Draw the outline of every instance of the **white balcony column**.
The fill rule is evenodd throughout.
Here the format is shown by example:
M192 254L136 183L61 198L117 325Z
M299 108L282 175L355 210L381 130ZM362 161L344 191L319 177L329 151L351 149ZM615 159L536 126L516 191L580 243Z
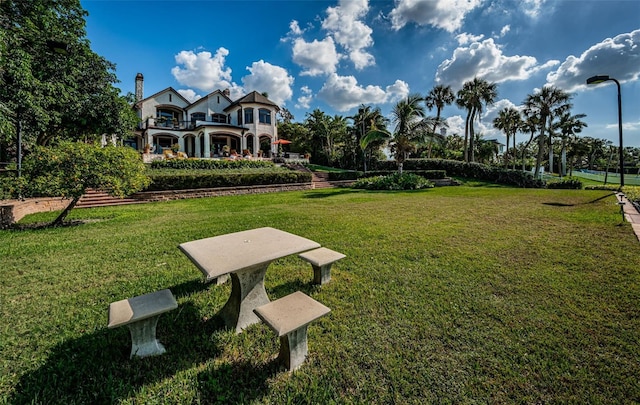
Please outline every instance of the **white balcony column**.
M186 153L185 144L184 140L183 135L179 135L178 140L179 147L179 151Z
M201 144L200 140L203 135L201 133L197 135L196 135L194 140L195 148L195 157L200 158L202 157Z
M203 157L206 158L210 158L211 156L210 140L210 136L208 132L205 131L203 134L204 138L204 153Z

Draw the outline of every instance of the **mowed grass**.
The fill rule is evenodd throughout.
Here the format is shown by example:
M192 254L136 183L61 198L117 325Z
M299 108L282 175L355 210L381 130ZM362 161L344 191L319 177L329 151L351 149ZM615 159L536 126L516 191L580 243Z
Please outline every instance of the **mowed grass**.
M339 189L188 200L72 211L71 219L89 221L82 225L53 229L0 231L0 403L246 403L285 404L368 403L391 404L460 403L632 403L640 401L640 245L628 223L622 223L615 197L607 191L544 190L474 187L450 187L408 192L373 192ZM293 374L280 371L277 363L278 339L263 323L237 334L225 329L217 313L229 296L230 286L205 285L197 268L176 248L178 243L267 225L304 236L348 256L332 268L332 282L321 287L311 285L312 267L295 256L275 261L268 270L265 284L271 300L301 290L332 309L332 313L309 326L309 357L301 369ZM168 350L162 357L129 360L130 340L127 328L106 329L108 303L170 287L180 307L160 317L157 336ZM32 223L52 218L52 214L25 218Z

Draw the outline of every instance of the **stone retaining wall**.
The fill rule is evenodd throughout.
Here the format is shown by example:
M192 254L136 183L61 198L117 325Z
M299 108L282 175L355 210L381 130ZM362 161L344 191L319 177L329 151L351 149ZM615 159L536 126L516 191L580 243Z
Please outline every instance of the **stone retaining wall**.
M69 203L68 199L58 197L56 198L36 198L21 200L4 200L0 201L0 229L7 228L27 215L40 212L45 212L58 211L64 209Z
M192 198L198 198L250 194L256 194L287 191L294 191L309 190L313 188L312 183L295 183L293 184L259 185L255 186L235 187L208 188L204 189L169 190L159 191L150 191L136 193L129 197L145 201L165 201Z

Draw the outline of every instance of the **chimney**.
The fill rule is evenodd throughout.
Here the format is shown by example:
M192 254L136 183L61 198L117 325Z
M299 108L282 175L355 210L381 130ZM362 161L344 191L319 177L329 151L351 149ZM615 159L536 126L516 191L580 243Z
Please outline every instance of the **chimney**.
M144 79L142 73L138 73L136 76L135 81L135 99L137 103L143 99L143 83Z
M224 93L222 94L228 97L230 96L230 90L231 89L228 88L224 89L222 93Z

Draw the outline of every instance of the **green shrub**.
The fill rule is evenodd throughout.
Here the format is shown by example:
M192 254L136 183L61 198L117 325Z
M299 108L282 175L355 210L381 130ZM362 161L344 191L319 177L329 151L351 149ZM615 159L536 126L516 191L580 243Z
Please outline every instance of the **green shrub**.
M444 170L448 176L457 177L470 178L518 187L531 188L545 188L545 181L534 179L532 174L524 171L507 169L476 163L469 163L451 160L439 159L410 159L405 161L403 166L405 171L428 170ZM397 170L397 164L393 161L379 161L374 163L372 168L375 170Z
M583 183L579 179L573 178L565 179L547 182L547 188L552 189L582 189Z
M446 172L443 170L404 170L403 173L410 173L418 175L424 178L429 180L444 179L446 176ZM390 171L382 170L378 170L374 171L369 171L365 173L361 172L358 173L358 178L365 177L386 176L397 172L397 170Z
M343 171L337 172L329 172L329 180L335 181L352 180L356 180L359 176L360 178L360 173L356 171Z
M587 190L603 190L618 191L620 187L617 185L592 185L588 186L585 186L584 189Z
M153 191L229 187L250 186L259 185L282 184L307 183L311 182L311 173L285 170L239 172L209 171L170 171L154 171L150 172L151 184L147 187L146 191Z
M414 190L427 188L431 188L435 185L417 174L405 173L401 175L398 173L388 175L363 178L356 181L351 187L355 188L373 190Z
M229 160L205 159L172 159L168 160L153 161L149 166L153 169L176 169L199 170L219 170L228 169L251 168L266 168L275 167L274 163L270 161L256 160L247 159Z
M638 186L626 186L622 188L622 192L624 193L628 200L629 200L636 203L640 203L640 187Z

